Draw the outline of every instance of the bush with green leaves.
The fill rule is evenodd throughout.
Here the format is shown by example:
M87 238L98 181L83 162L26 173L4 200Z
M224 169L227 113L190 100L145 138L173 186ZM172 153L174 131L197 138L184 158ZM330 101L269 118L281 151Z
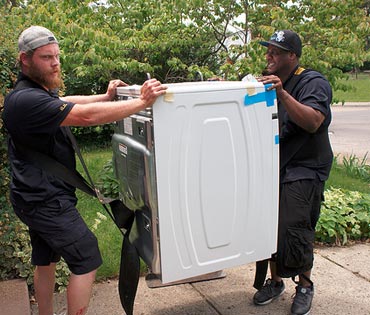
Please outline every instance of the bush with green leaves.
M354 191L350 191L339 189L329 188L325 193L325 200L322 205L320 218L316 227L316 240L320 242L329 243L339 245L345 245L351 240L364 240L370 238L370 196L367 194Z
M96 184L103 196L114 199L118 199L119 197L119 181L115 178L114 173L113 166L113 162L114 161L110 160L105 163L101 172L99 172L98 176L99 180L96 183Z
M3 208L0 213L0 280L6 280L18 278L26 278L28 285L32 285L34 268L31 263L31 249L30 240L28 232L28 227L19 220L11 207ZM67 286L70 273L68 268L63 259L56 265L56 289L59 291L63 291ZM5 205L2 200L2 205Z
M364 157L361 159L357 157L358 156L352 154L348 157L343 156L343 165L347 173L348 174L362 179L370 183L370 165L366 164L368 153L366 153Z
M72 131L76 138L76 139L81 147L96 148L104 148L108 147L111 143L111 139L114 132L113 124L105 124L103 125L94 126L86 127L71 127Z
M2 199L2 205L3 207L0 213L0 267L1 265L0 274L0 279L5 280L20 277L28 279L28 284L32 283L32 279L30 276L33 271L31 265L31 249L27 227L22 223L19 220L15 215L12 209L8 208Z

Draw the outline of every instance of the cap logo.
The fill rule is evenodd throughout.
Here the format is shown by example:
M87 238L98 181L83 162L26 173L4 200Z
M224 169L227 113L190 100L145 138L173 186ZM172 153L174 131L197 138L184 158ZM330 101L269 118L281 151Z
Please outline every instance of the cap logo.
M271 40L273 40L277 42L285 42L285 36L284 31L277 31L279 32L275 32L273 36L272 35Z
M49 36L48 39L50 41L55 41L56 40L53 36Z

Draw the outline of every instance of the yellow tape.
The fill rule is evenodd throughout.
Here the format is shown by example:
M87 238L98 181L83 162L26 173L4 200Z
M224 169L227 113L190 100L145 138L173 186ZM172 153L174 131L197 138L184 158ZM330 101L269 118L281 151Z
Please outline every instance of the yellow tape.
M247 87L247 93L250 97L251 96L256 94L256 88L253 86L249 87Z
M174 100L174 94L172 93L166 92L164 96L164 101L167 102L173 102Z

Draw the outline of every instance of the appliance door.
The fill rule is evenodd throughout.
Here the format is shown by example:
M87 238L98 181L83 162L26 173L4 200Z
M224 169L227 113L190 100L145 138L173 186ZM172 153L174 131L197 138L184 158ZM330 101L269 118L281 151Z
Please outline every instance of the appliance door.
M121 199L126 206L135 212L135 220L130 233L130 241L137 248L140 255L153 272L160 273L157 232L157 207L156 182L153 140L153 133L152 118L147 115L134 115L118 122L112 140L115 175L119 182Z

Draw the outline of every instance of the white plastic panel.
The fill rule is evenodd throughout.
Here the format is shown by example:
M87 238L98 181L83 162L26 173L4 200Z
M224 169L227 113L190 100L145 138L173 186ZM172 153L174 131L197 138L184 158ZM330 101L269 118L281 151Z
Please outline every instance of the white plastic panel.
M277 225L278 157L278 144L274 141L277 134L277 120L272 120L272 114L277 112L276 104L269 106L263 101L254 104L244 105L246 94L254 95L265 91L263 85L238 82L212 82L204 83L170 85L167 95L159 99L153 107L153 115L158 202L159 229L162 283L166 283L187 278L269 257L276 249Z

